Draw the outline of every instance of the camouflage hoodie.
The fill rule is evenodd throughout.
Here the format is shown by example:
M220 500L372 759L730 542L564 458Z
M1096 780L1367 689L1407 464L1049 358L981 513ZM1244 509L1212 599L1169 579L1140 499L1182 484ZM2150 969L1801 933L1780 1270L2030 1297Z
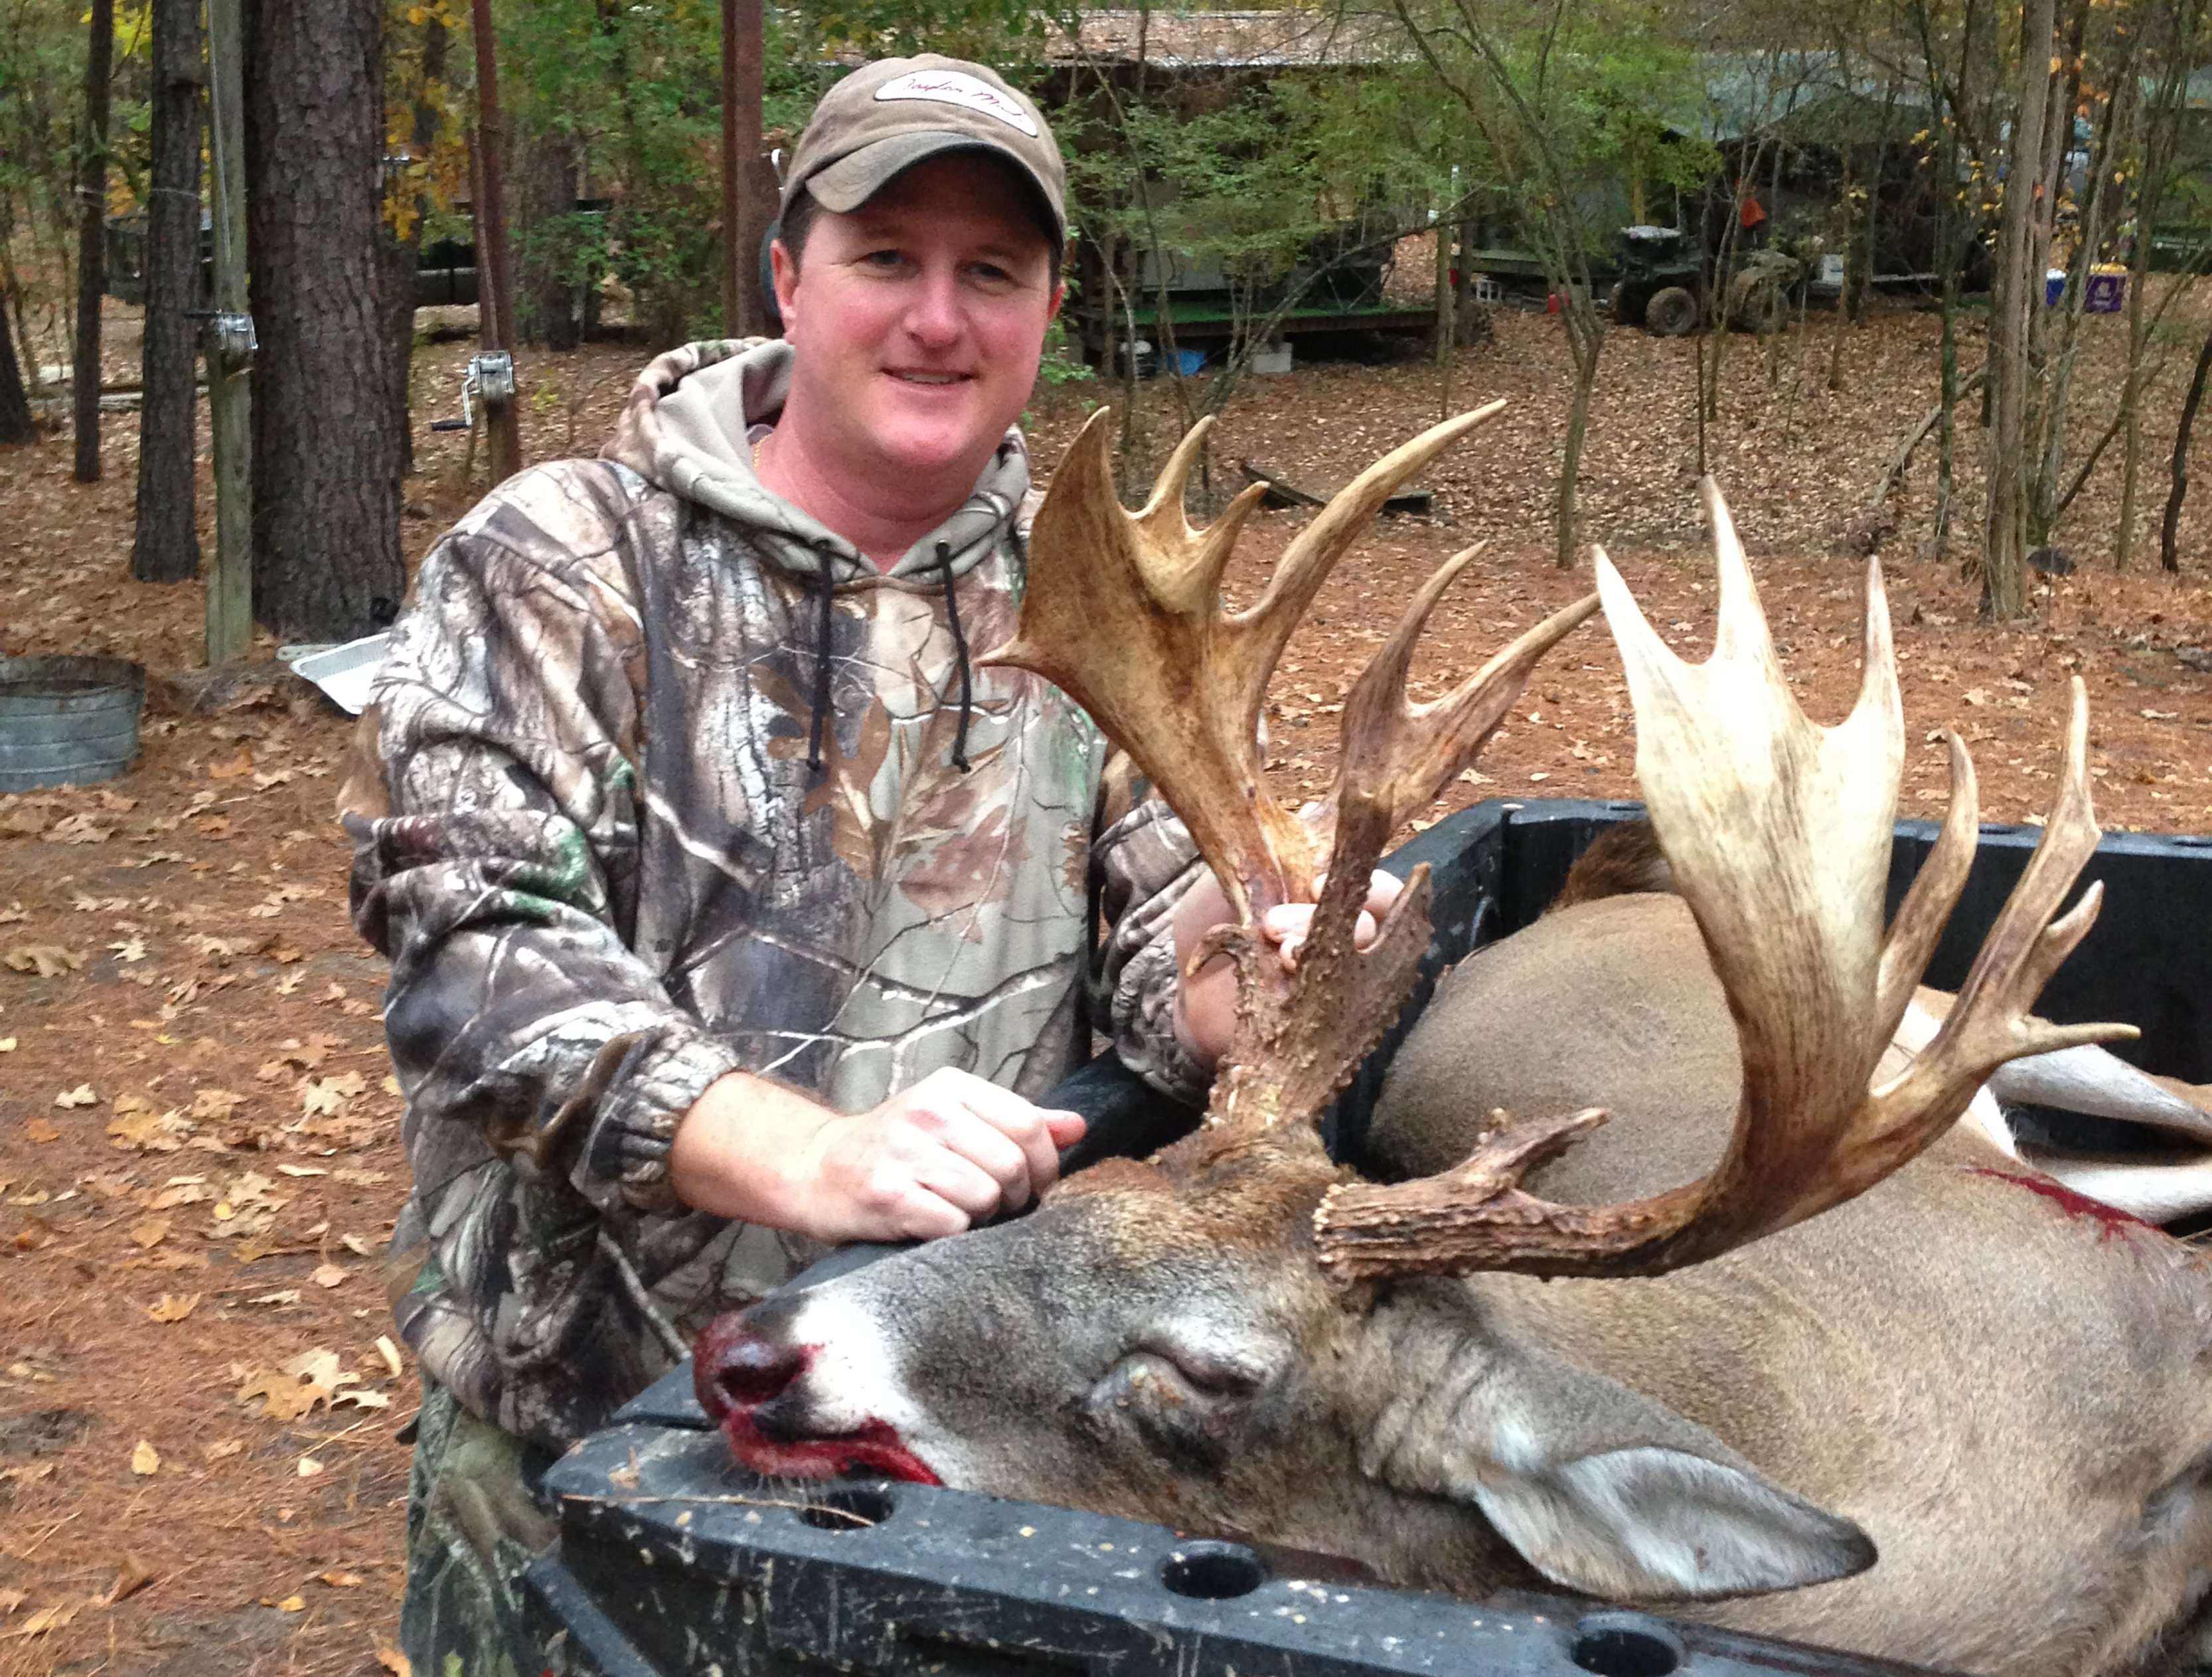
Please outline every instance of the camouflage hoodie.
M486 498L428 556L368 717L381 770L349 797L356 925L393 963L385 1014L416 1187L396 1228L388 1279L400 1325L427 1373L503 1430L553 1445L577 1437L676 1359L708 1316L781 1280L806 1254L795 1238L695 1213L673 1199L665 1163L675 1121L708 1084L732 1068L767 1072L857 1111L940 1066L961 1066L1035 1097L1085 1055L1086 890L1098 889L1115 927L1091 973L1102 1026L1136 1068L1185 1096L1199 1081L1168 1030L1173 962L1163 930L1189 854L1177 823L1146 805L1100 840L1106 747L1082 711L1041 678L968 664L1012 631L1022 578L1030 472L1021 437L1010 431L963 507L885 573L752 476L748 432L781 407L790 349L709 342L661 355L641 375L604 457L533 468ZM823 769L808 765L818 712Z

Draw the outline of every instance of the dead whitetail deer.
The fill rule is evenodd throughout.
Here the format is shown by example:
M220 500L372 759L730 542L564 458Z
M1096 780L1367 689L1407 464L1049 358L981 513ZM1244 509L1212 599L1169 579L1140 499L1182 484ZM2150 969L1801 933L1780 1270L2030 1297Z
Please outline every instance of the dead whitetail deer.
M1814 726L1790 695L1725 507L1709 495L1722 580L1716 652L1693 667L1665 649L1601 552L1597 581L1637 710L1639 775L1658 839L1735 1025L1738 1093L1707 1154L1676 1175L1671 1127L1639 1119L1612 1133L1578 1097L1572 1005L1532 1025L1561 1072L1545 1103L1489 1113L1484 1020L1461 1017L1445 1069L1458 1126L1448 1169L1412 1181L1369 1182L1330 1162L1314 1121L1399 1011L1428 937L1420 870L1365 950L1352 936L1368 871L1391 832L1473 755L1545 651L1595 608L1588 600L1532 629L1444 699L1409 706L1404 688L1414 639L1464 554L1425 586L1346 702L1326 885L1294 976L1251 929L1267 904L1304 896L1322 859L1261 778L1254 726L1270 670L1322 575L1385 495L1486 415L1442 425L1370 467L1292 543L1259 603L1226 616L1217 591L1250 494L1204 532L1183 522L1187 441L1138 514L1115 504L1098 421L1076 443L1036 523L1031 586L1016 641L997 655L1059 682L1142 763L1183 817L1244 923L1215 936L1242 975L1239 1026L1202 1128L1146 1162L1108 1161L1064 1181L1032 1216L917 1249L718 1322L699 1349L700 1393L744 1461L775 1472L881 1471L1360 1558L1389 1580L1469 1594L1545 1584L1846 1649L1984 1673L2121 1674L2185 1662L2212 1559L2212 1283L2195 1254L2147 1225L2076 1214L2041 1181L1945 1137L1984 1079L2011 1058L2124 1035L2124 1027L2046 1025L2026 1010L2096 914L2097 891L2053 919L2097 839L2085 773L2086 704L2076 685L2061 791L2039 848L1940 1029L1893 1077L1880 1072L1976 847L1976 783L1964 745L1952 743L1952 804L1938 844L1886 930L1883 891L1905 738L1880 573L1869 570L1861 693L1843 724ZM1555 1191L1586 1156L1577 1197Z

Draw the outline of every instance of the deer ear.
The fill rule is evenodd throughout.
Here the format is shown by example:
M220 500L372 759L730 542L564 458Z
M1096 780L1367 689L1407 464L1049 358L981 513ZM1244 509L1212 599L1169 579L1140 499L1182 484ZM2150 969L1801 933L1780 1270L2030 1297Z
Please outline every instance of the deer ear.
M1370 1473L1401 1488L1448 1497L1478 1510L1499 1535L1548 1579L1574 1590L1620 1601L1704 1600L1785 1589L1849 1576L1874 1565L1876 1548L1862 1529L1769 1481L1703 1428L1607 1378L1544 1356L1490 1346L1474 1352L1492 1365L1470 1382L1464 1362L1423 1391L1395 1398L1378 1423L1364 1463Z

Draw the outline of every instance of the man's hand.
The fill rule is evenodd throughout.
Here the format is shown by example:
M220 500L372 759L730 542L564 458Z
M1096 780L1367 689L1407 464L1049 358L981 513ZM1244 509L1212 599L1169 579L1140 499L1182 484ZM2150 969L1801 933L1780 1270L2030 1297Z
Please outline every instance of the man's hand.
M1175 1034L1185 1051L1203 1066L1212 1066L1227 1049L1235 1030L1237 988L1234 967L1225 956L1207 962L1194 975L1188 971L1190 956L1208 930L1231 919L1227 901L1209 870L1194 883L1178 906L1172 927L1180 977L1174 1019ZM1308 934L1315 907L1312 903L1278 905L1261 916L1261 935L1276 946L1285 971L1295 970L1298 950ZM1371 875L1369 893L1354 929L1355 947L1364 949L1375 941L1381 921L1403 890L1403 881L1379 870Z
M930 1238L959 1232L1002 1210L1019 1210L1057 1180L1059 1151L1081 1137L1085 1125L1078 1115L1041 1108L971 1073L946 1067L866 1112L841 1115L780 1084L739 1072L716 1080L678 1122L670 1156L671 1181L680 1198L698 1210L798 1232L824 1242Z

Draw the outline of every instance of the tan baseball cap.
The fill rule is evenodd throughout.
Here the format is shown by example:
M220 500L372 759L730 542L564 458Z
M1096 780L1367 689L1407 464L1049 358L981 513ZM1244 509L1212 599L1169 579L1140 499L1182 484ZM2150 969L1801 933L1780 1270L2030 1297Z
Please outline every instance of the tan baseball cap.
M1060 240L1066 240L1065 169L1058 148L1036 105L986 66L931 53L871 63L838 82L823 98L798 143L783 185L781 204L786 210L802 186L823 208L841 214L856 210L902 171L933 155L957 149L985 149L1010 160L1037 187Z

